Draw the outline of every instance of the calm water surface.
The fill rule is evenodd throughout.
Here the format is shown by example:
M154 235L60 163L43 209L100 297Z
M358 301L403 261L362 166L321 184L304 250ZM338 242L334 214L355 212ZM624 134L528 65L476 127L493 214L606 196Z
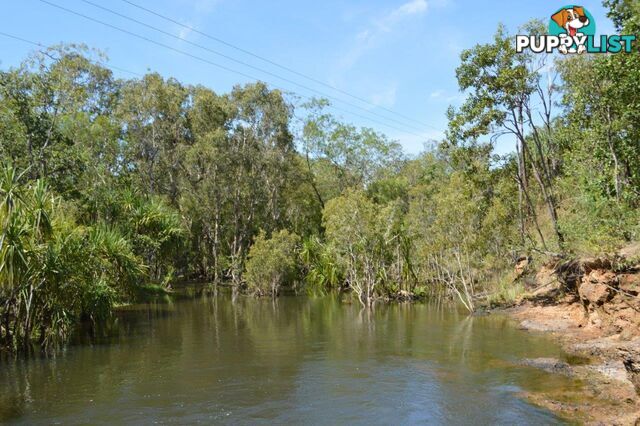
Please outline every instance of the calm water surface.
M370 313L332 298L284 297L276 301L219 296L137 306L121 314L107 337L75 343L54 358L39 358L17 361L0 360L0 422L29 424L40 423L88 424L101 423L309 424L558 424L560 419L523 401L518 395L522 391L558 390L579 385L567 379L516 365L524 357L563 357L562 351L549 340L518 331L511 322L497 316L470 317L449 308L420 304L380 306Z

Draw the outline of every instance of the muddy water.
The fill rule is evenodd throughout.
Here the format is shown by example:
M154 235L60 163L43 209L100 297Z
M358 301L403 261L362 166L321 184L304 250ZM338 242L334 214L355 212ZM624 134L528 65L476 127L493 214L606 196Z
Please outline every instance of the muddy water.
M564 357L560 349L549 340L524 333L507 320L496 316L469 317L455 310L426 304L378 306L373 312L362 312L359 306L340 303L334 298L283 297L276 302L221 295L132 307L118 315L118 321L103 337L79 340L54 358L36 358L14 361L0 360L0 422L31 424L143 423L308 424L552 424L562 422L551 413L528 404L519 395L524 391L569 390L579 385L568 379L518 365L519 358Z

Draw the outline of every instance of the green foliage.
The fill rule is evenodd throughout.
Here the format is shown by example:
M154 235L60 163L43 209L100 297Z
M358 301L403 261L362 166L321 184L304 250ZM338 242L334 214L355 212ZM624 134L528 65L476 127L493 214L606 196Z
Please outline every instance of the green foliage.
M0 172L0 219L2 223L0 234L0 321L0 338L5 346L25 348L32 338L37 338L43 346L50 347L64 340L74 322L82 317L96 322L108 316L114 303L127 296L143 272L142 264L131 248L129 242L116 232L101 224L90 227L79 226L65 211L64 201L52 194L43 181L25 182L25 173L19 174L9 165L5 165Z
M560 180L564 194L562 223L566 230L571 250L578 253L596 253L609 252L639 238L640 174L640 116L638 112L640 80L640 56L635 49L631 54L578 57L562 60L558 65L564 84L563 102L565 113L558 125L561 129L565 175ZM609 1L605 4L611 8L611 16L622 31L633 33L637 31L640 14L635 2Z
M277 296L282 286L293 283L296 278L298 266L299 237L286 230L280 230L267 239L265 232L261 231L255 239L254 243L250 248L244 276L249 292L259 295L269 295L273 297Z
M606 8L608 8L608 17L612 19L618 31L625 31L626 34L633 34L640 26L640 5L634 0L604 0L603 3Z
M476 46L461 53L461 64L455 72L461 90L470 90L470 93L459 112L453 109L449 110L450 128L448 139L452 141L474 140L479 137L497 131L509 118L510 112L521 104L524 99L535 91L535 75L530 73L527 67L527 55L516 53L512 40L503 26L499 26L492 43Z
M502 279L498 280L494 286L490 287L490 291L486 300L486 304L490 306L508 306L516 304L526 292L525 291L524 285L521 280L513 281L511 274L504 274Z
M558 197L555 186L561 167L558 138L553 125L556 87L553 83L556 74L548 54L516 53L514 46L513 37L508 34L503 26L499 26L493 41L464 51L461 55L461 63L456 72L460 88L469 92L466 100L458 110L451 108L448 113L449 118L448 145L476 147L479 137L489 137L492 142L507 134L516 140L517 167L513 177L518 182L519 221L521 245L535 238L545 251L554 246L563 251L565 239L558 220ZM543 236L537 196L541 199L554 234L553 243ZM544 34L544 24L534 21L525 25L521 32ZM531 236L530 230L534 230L535 237ZM537 188L530 184L535 181Z
M492 40L463 51L456 76L466 99L458 109L450 108L447 138L413 159L404 156L398 143L373 130L344 123L326 112L327 100L316 100L303 106L302 122L294 122L294 108L287 96L260 83L237 86L226 95L151 73L139 79L118 80L98 62L103 56L82 46L57 46L32 56L19 67L0 72L0 173L0 345L16 347L38 338L44 346L61 342L80 318L97 322L109 315L114 305L133 301L142 288L165 288L178 279L226 281L257 294L277 295L282 286L304 281L309 292L353 291L365 307L380 299L451 295L473 311L479 293L493 293L488 300L512 301L519 291L504 276L521 254L610 252L640 237L640 54L576 55L558 60L548 55L516 54L511 36L500 26ZM640 16L634 1L607 0L610 15L621 32L636 33ZM491 155L496 141L506 134L516 141L516 152L502 157ZM544 31L542 23L527 22L521 30L535 35Z
M58 193L76 193L81 182L85 161L91 161L90 152L103 156L101 162L116 161L115 157L106 157L108 150L96 151L95 141L84 137L111 132L108 117L110 113L109 104L116 87L110 71L100 66L84 55L90 53L84 46L71 46L54 47L32 56L19 68L0 73L0 155L21 170L26 170L31 179L46 178ZM111 143L115 144L116 140L112 138Z
M516 210L517 189L502 169L492 169L490 159L485 149L458 148L443 155L455 157L456 168L445 170L441 163L429 154L415 161L423 169L410 193L410 202L406 220L412 244L412 255L418 282L431 284L435 290L443 287L457 296L463 296L464 302L471 309L474 287L495 277L510 263L510 252L517 243Z
M321 241L316 235L303 241L301 252L301 257L305 270L305 282L307 285L307 289L310 294L325 294L326 291L338 288L343 282L340 269L329 246Z
M363 306L369 306L380 296L394 297L400 290L411 291L413 274L409 257L410 246L403 224L403 213L402 204L398 202L391 202L385 205L378 205L368 198L364 192L359 190L347 190L339 197L332 199L327 203L323 212L323 220L331 264L337 266L339 273L344 279L349 288L355 292Z
M400 145L396 142L388 140L386 136L368 128L358 129L354 126L342 123L323 110L329 104L322 100L316 100L304 105L310 112L303 124L301 143L309 171L313 176L312 183L317 196L322 204L326 201L339 195L347 188L364 188L388 174L397 173L404 159Z

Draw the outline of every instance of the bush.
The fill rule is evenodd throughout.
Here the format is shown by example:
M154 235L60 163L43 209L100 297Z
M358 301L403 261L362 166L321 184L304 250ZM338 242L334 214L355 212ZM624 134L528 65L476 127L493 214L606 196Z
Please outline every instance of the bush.
M20 174L10 165L0 166L0 301L0 319L0 349L27 349L32 341L38 340L43 348L52 348L69 336L73 325L83 318L96 322L107 317L118 300L126 299L142 274L144 268L140 260L134 253L128 240L118 232L101 223L90 226L80 226L69 212L68 204L52 194L44 181L23 182L24 173Z
M410 247L402 223L402 206L397 200L384 205L380 205L369 199L364 191L354 190L347 190L340 196L328 201L323 212L323 221L326 231L327 243L334 258L333 263L338 267L338 276L343 277L350 289L356 293L362 306L371 306L377 298L395 296L400 290L412 292L413 282L408 251Z
M298 247L300 239L297 235L286 230L282 230L273 234L271 238L267 240L265 232L261 231L250 248L244 276L249 292L258 295L266 295L277 296L282 285L289 284L294 281L298 263Z

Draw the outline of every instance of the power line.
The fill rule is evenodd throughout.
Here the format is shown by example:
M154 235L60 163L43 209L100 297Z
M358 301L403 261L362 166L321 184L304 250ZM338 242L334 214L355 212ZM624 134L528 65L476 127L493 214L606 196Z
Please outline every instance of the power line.
M302 89L310 91L334 101L342 103L351 107L356 108L383 119L391 121L399 125L408 127L418 131L424 130L413 125L377 113L368 109L325 93L285 77L235 58L197 43L191 41L167 31L123 14L89 0L80 0L83 2L97 8L150 29L193 46L241 65L266 74L270 76L294 85Z
M3 32L0 31L0 35L9 38L16 40L39 47L44 49L48 48L44 44L30 40L14 35ZM97 60L94 62L106 68L110 68L116 70L141 77L143 76L143 74L123 68Z
M353 94L313 77L271 60L265 57L245 49L219 38L199 30L193 27L182 23L170 17L128 0L120 0L132 6L198 34L236 50L265 62L298 76L336 91L367 104L381 109L410 121L421 125L430 128L440 131L440 129L390 109L383 106L377 105L359 96Z
M0 35L20 41L40 47L45 48L43 44L25 39L21 37L2 32L0 30Z
M84 14L46 0L38 0L41 2L66 12L100 24L113 29L134 37L181 54L230 72L235 73L249 79L259 81L264 81L264 80L235 69L225 66L202 57L176 48L147 37ZM345 109L341 109L331 104L331 108L338 110L369 121L375 123L391 128L404 133L411 134L418 137L423 138L424 136L406 129L403 129L390 124L381 122ZM285 92L290 92L289 90L277 85L270 83L271 86ZM373 113L365 108L354 106L357 108L369 113ZM348 102L336 99L338 101L350 105ZM313 99L308 96L300 95L308 99Z
M328 107L341 112L352 115L371 122L397 130L404 133L408 133L420 137L424 136L410 132L385 123L380 122L369 117L363 116L357 113L337 107L333 105L328 105ZM26 43L43 48L48 48L44 44L0 31L0 35ZM143 76L143 74L122 68L99 61L95 61L104 67L139 76ZM173 48L154 42L156 44L170 48L175 51L206 62L205 60ZM272 85L271 86L286 93L288 90ZM259 79L240 73L244 76L253 80L260 81ZM237 72L235 71L224 67L222 68L232 72ZM311 99L310 97L300 95L307 99ZM219 65L211 63L217 66Z

